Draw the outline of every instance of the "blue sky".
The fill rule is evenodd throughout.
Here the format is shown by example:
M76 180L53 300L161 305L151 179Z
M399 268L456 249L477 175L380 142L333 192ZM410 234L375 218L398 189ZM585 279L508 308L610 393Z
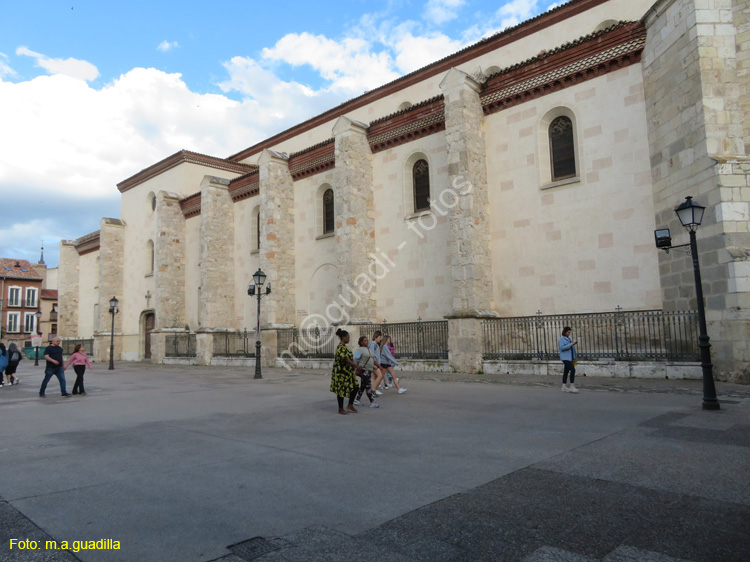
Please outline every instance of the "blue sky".
M57 266L59 240L73 239L98 229L101 216L120 217L118 182L183 148L225 158L289 126L450 54L478 40L563 3L550 0L437 0L374 2L258 2L128 1L4 1L0 1L0 193L5 211L0 226L0 256L37 260L43 239L47 265Z

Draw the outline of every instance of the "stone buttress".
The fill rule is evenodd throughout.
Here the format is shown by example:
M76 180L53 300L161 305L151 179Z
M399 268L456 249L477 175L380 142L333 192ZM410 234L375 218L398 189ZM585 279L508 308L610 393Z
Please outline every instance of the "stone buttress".
M128 305L124 296L125 232L125 223L119 219L109 218L102 218L100 225L99 284L99 331L95 333L97 361L108 361L110 354L112 327L112 316L109 311L111 297L117 297L121 311ZM119 312L114 315L114 359L118 361L122 352L122 314Z

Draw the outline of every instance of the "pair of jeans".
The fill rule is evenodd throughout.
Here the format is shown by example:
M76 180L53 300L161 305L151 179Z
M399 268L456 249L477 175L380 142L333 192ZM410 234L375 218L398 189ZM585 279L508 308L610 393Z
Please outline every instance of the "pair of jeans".
M574 365L572 361L568 360L563 360L564 366L563 378L562 381L565 385L567 382L568 373L570 373L570 383L573 384L576 370Z
M44 396L47 385L52 376L56 376L60 384L61 393L64 397L67 394L66 389L66 384L64 372L61 364L57 366L47 366L45 370L45 377L43 381L39 392L40 396Z

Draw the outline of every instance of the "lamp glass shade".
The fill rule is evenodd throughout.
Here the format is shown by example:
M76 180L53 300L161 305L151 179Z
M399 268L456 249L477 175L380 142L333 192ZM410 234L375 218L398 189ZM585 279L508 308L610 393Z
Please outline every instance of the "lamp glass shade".
M265 283L267 277L265 273L259 268L253 276L253 280L254 280L257 287L262 287Z
M691 196L687 196L685 201L676 208L675 211L683 227L689 228L693 229L701 224L704 215L705 207L698 204L693 201Z
M42 315L41 311L38 310L35 314L37 321L42 317Z
M112 297L110 300L110 309L113 310L118 307L119 302L117 298L116 297Z

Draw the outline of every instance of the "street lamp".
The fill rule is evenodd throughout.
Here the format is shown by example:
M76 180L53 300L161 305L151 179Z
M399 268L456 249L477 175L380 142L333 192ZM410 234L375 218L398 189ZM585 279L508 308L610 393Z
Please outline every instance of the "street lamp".
M250 284L248 290L248 295L253 296L257 295L258 302L257 309L256 347L255 368L255 372L254 379L262 379L261 368L261 352L260 329L260 321L261 305L262 289L267 277L265 273L259 268L253 276L254 284ZM271 294L271 286L270 281L266 288L265 295Z
M693 201L690 195L675 210L680 222L688 231L690 240L690 252L692 257L697 301L699 324L699 347L701 355L701 364L703 380L703 398L702 409L707 410L717 410L721 408L717 399L715 386L713 378L710 350L710 341L707 331L704 302L696 238L696 230L701 224L705 208ZM655 231L656 244L658 248L668 251L672 248L670 234L668 228Z
M118 306L119 302L117 298L113 296L110 300L110 304L109 313L112 315L111 330L110 361L109 366L109 370L114 370L114 363L113 359L114 353L114 322L115 314L119 312Z
M39 309L35 314L36 319L36 323L37 341L41 336L41 332L39 328L40 320L42 316L42 313ZM36 349L35 358L35 362L34 366L38 366L39 352L39 347L37 344Z

